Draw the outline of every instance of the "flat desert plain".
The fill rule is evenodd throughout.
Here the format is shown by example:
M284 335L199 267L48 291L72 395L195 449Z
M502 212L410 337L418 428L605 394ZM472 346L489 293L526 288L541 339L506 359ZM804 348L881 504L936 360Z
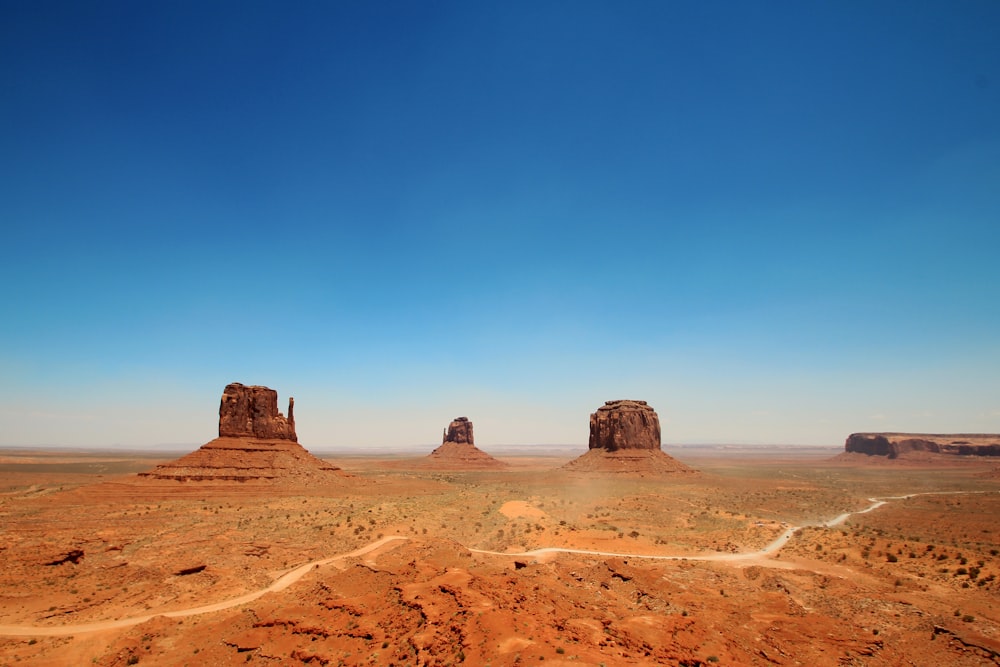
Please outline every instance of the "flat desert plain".
M559 470L572 456L499 457L511 465L505 470L468 472L425 469L408 458L330 457L345 473L308 486L153 480L135 475L169 458L108 453L0 452L0 659L3 665L559 665L987 665L1000 661L1000 472L989 460L894 462L838 457L836 449L665 448L699 473L642 477Z

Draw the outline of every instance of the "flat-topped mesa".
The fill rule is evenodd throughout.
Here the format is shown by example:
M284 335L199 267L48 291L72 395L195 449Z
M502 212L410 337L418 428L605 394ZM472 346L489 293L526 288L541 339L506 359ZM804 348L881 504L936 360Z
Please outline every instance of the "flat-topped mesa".
M870 456L884 456L891 460L911 453L922 452L958 456L1000 456L1000 434L924 434L883 432L885 433L853 433L845 440L845 454L858 453Z
M261 439L297 441L294 419L294 399L290 397L287 418L278 410L277 395L276 391L264 386L246 386L240 383L232 383L226 386L221 400L219 412L219 437L248 437Z
M661 450L661 432L658 417L654 409L644 401L630 400L609 400L590 416L590 430L589 449L600 449L611 451L626 449Z
M575 472L596 473L619 473L645 475L654 475L697 472L662 451L659 419L654 409L644 401L632 400L614 400L607 402L590 415L590 438L587 452L564 465L563 469Z
M448 443L469 444L474 444L473 429L473 423L466 417L456 417L449 425L443 434L442 444Z

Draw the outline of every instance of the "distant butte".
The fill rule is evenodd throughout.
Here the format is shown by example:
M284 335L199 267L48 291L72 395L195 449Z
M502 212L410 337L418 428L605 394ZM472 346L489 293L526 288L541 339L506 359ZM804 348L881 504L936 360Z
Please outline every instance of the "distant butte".
M139 475L152 480L293 483L319 482L347 477L337 467L314 456L298 444L293 413L294 399L289 399L287 419L277 408L277 392L267 387L232 383L224 389L219 411L219 436L192 453Z
M883 433L853 433L846 439L844 455L858 454L889 459L912 458L916 456L937 454L958 457L1000 457L1000 434L926 434L885 432Z
M423 462L424 466L439 469L494 469L507 468L508 464L491 456L474 445L473 424L467 417L458 417L452 421L443 433L442 444L427 456Z
M567 470L579 472L605 472L654 474L696 472L661 450L661 432L658 416L653 408L644 401L630 400L609 400L590 416L590 428L589 451L563 466Z

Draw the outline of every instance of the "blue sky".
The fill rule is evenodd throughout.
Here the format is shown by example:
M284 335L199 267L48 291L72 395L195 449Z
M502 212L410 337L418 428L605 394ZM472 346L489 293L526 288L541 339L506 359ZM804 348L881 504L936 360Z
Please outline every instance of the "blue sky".
M853 430L1000 432L1000 3L727 2L23 3L0 3L0 396L0 445L196 444L214 437L218 399L226 383L265 384L296 400L300 441L321 448L434 444L453 416L470 416L480 444L586 444L589 413L609 398L644 398L659 411L666 443L713 442L839 444Z

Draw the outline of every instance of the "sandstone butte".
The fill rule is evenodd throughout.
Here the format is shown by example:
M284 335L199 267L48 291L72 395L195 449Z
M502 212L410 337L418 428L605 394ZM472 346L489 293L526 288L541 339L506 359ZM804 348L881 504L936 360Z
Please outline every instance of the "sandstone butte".
M473 424L467 417L458 417L452 421L443 433L442 444L428 455L421 464L426 467L457 470L464 469L490 469L507 468L508 464L497 459L476 447L474 443Z
M1000 434L926 434L886 432L882 433L853 433L845 441L845 454L862 454L870 456L886 457L887 459L908 458L924 455L932 455L996 457L1000 455Z
M588 452L563 466L565 470L588 472L608 472L654 474L696 472L661 450L661 431L658 417L654 409L644 401L630 400L609 400L590 416L590 435Z
M267 387L231 383L224 389L219 410L219 437L207 443L194 452L139 475L149 480L266 482L273 483L301 483L332 480L345 476L337 467L312 455L297 442L294 417L294 399L290 398L287 419L278 409L277 392Z

